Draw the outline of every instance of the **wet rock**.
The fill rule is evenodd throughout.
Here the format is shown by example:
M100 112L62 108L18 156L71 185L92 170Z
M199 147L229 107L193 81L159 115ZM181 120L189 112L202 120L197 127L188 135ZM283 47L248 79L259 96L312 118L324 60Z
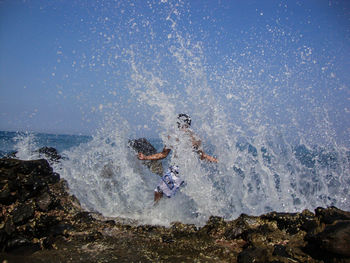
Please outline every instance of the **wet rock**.
M3 185L0 191L0 203L3 204L7 205L13 203L13 202L15 198L13 195L11 195L10 189L8 183L7 183Z
M64 231L59 230L59 222L69 216L64 216L64 212L58 203L62 203L69 207L73 204L68 205L69 199L69 195L59 180L59 175L54 172L46 160L23 161L14 159L0 159L0 186L2 186L0 193L0 197L2 213L0 217L1 222L0 227L0 249L14 253L22 250L27 252L37 250L40 238L47 239L53 236L62 235ZM70 209L74 212L78 209L75 203L75 209ZM57 195L53 198L51 194ZM46 212L52 214L45 214Z
M324 250L330 253L335 254L339 256L346 257L350 258L350 221L346 220L341 220L343 221L338 221L331 225L326 226L324 230L316 235L309 240L316 244L316 249Z
M266 249L262 248L251 247L253 248L248 248L246 249L238 255L237 262L242 263L250 263L254 262L259 263L272 262L268 260L268 252Z
M89 212L87 212L83 211L85 212L80 212L75 215L74 220L81 223L89 223L93 221L94 220L95 220Z
M7 235L10 236L15 232L15 226L11 217L8 217L6 221L5 220L4 230Z
M43 237L50 236L56 233L56 232L54 229L59 223L60 222L56 216L53 216L45 214L41 214L40 216L36 218L35 223L34 236L39 238Z
M129 140L129 144L134 150L138 152L142 152L143 154L148 155L155 154L157 151L153 145L145 138L138 138L140 139Z
M129 146L137 152L140 152L146 155L151 155L157 153L157 151L155 147L145 138L138 138L140 139L129 140ZM151 171L152 172L161 176L162 176L164 172L163 169L162 164L159 160L156 160L152 161L142 161Z
M315 211L316 216L320 218L321 222L325 223L326 224L331 224L336 221L339 220L350 220L350 212L344 211L341 210L335 207L324 208L318 207Z
M37 201L36 203L38 207L41 211L48 211L50 206L53 202L53 201L49 193L48 192L44 192L36 199Z
M287 231L287 233L291 234L295 234L302 230L306 231L307 232L312 231L316 228L318 227L319 223L316 218L314 214L307 210L306 210L301 213L282 213L272 212L261 216L262 219L266 219L272 221L276 221L279 229Z
M214 236L220 234L224 230L226 223L222 217L215 216L211 216L207 222L207 224L199 231L205 235L212 235Z
M315 214L307 210L300 213L281 213L273 212L260 216L240 215L236 220L228 221L213 215L203 227L178 222L172 223L170 227L164 227L152 225L140 225L134 220L118 218L107 218L100 214L84 211L75 197L69 194L67 182L55 175L46 160L30 161L23 161L11 159L0 159L0 251L0 262L8 258L14 259L13 262L170 262L318 262L350 262L349 249L350 213L334 207L326 208L317 208Z
M255 217L252 217L245 214L241 214L237 219L233 221L233 223L226 227L226 231L225 231L224 235L226 239L234 239L239 238L243 235L241 234L246 234L249 229L253 228L257 225L257 221Z
M291 256L287 253L286 248L286 247L282 245L277 244L275 245L274 246L273 255L277 256L286 257L287 257L287 258Z
M38 243L34 243L26 237L18 236L8 240L6 248L6 252L7 251L14 253L29 254L34 252L40 250L40 246Z
M17 158L17 156L16 156L18 152L16 151L12 151L12 152L4 154L3 154L2 158Z
M22 224L26 222L34 216L34 210L31 204L20 204L19 206L15 207L15 208L12 213L13 222L17 225Z
M62 157L55 148L51 147L43 147L39 149L38 150L39 154L44 155L46 158L47 159L53 162L58 162Z
M59 224L52 225L49 229L48 233L49 235L47 236L51 236L55 237L60 235L64 235L66 231L74 229L73 225L61 223L55 222Z

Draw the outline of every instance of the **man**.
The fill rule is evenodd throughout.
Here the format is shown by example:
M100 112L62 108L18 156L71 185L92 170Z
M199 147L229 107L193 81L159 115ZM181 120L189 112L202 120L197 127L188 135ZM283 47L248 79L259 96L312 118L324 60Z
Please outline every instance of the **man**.
M170 198L175 195L175 194L179 188L184 182L179 175L179 168L175 165L171 165L168 170L163 176L161 180L157 186L154 193L154 201L157 202L165 195ZM186 135L190 141L192 145L192 150L197 153L200 159L209 161L217 163L219 161L214 157L207 155L201 148L201 141L195 136L194 132L190 129L191 123L191 119L189 115L185 114L179 114L177 119L178 129L182 132L181 136ZM166 158L169 154L171 150L174 146L169 144L169 147L165 146L161 152L150 155L145 155L141 153L138 153L138 159L143 160L158 160ZM175 143L179 142L180 138L175 138ZM168 140L172 139L169 135ZM176 158L176 153L174 153Z

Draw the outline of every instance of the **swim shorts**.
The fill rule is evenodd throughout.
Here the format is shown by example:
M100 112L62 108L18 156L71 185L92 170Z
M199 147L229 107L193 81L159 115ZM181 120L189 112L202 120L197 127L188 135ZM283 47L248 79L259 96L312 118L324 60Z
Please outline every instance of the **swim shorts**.
M156 188L155 191L163 194L170 198L171 197L175 195L177 191L184 182L179 176L179 170L177 166L170 166L167 172L164 174Z

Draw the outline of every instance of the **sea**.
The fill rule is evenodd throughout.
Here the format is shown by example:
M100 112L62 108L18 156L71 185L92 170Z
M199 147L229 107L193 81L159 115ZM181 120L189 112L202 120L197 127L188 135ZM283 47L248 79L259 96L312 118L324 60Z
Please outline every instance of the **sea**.
M182 158L176 158L180 167L180 173L186 183L173 198L163 198L157 205L153 201L153 192L161 178L155 174L141 161L137 159L135 151L128 146L128 138L118 135L97 134L92 136L48 134L29 132L16 132L0 131L0 151L2 157L18 158L24 160L47 158L54 170L67 180L71 193L78 197L84 208L93 212L99 212L106 216L117 217L139 224L169 225L175 221L203 225L211 215L221 216L228 220L236 218L241 213L256 215L273 211L286 212L299 212L305 209L312 210L319 206L325 207L334 206L350 211L349 192L350 178L349 174L350 150L331 150L315 146L311 148L302 144L294 145L280 138L263 145L242 139L235 142L232 152L235 157L235 162L231 163L229 158L222 155L226 151L211 146L205 150L219 159L219 163L215 164L200 161L189 151L183 150ZM62 157L59 162L55 162L46 156L39 154L38 149L45 146L55 148ZM163 140L148 138L158 151L162 149ZM165 169L174 157L170 156L162 162Z

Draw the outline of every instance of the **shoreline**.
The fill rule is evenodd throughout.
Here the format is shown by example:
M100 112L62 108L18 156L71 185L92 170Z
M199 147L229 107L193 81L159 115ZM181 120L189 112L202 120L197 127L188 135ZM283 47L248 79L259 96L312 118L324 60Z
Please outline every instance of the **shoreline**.
M1 186L0 195L1 207L0 226L1 262L150 262L350 262L350 213L334 207L324 208L316 208L314 212L307 210L300 213L284 213L272 212L258 216L241 215L235 220L225 221L222 217L211 216L203 227L175 222L168 227L149 225L134 225L124 219L105 217L99 214L85 211L80 205L79 200L69 193L67 182L54 172L46 160L25 161L14 159L0 159L0 168Z

